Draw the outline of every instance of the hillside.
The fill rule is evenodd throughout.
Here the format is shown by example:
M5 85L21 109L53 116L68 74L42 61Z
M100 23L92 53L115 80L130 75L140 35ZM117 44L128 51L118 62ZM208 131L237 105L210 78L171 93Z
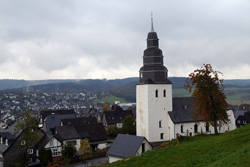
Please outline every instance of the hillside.
M130 78L109 80L101 79L103 80L97 79L73 80L39 80L35 81L15 80L0 80L0 89L9 89L7 91L38 91L42 92L65 91L90 91L94 92L101 91L109 92L112 95L120 98L124 98L126 101L135 102L136 98L136 85L139 80L136 76L135 78ZM245 103L250 103L250 80L224 80L225 90L229 104L238 105ZM184 83L187 78L181 77L170 77L169 79L171 80L173 89L173 97L180 97L191 96L184 88ZM16 89L10 89L14 87Z
M176 141L172 141L169 147L146 152L143 155L120 161L108 165L104 165L104 167L130 167L134 166L138 167L142 166L155 167L163 166L172 167L237 167L243 167L250 166L250 128L250 124L230 132L225 133L218 136L212 135L203 135L190 138L185 138L180 141L179 145L176 145Z

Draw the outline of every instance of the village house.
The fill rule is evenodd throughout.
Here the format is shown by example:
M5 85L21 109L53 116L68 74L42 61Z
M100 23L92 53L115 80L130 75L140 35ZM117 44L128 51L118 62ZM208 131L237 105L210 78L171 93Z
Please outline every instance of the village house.
M124 111L121 107L117 106L115 110L111 111L104 111L102 117L102 122L105 127L111 125L115 125L119 128L122 128L122 121L123 121L125 117L130 115L133 116L133 114L132 110L126 110Z
M118 135L107 153L108 158L110 163L129 157L133 156L140 155L145 152L149 150L152 150L152 146L151 145L145 137L132 135L122 134L118 134Z

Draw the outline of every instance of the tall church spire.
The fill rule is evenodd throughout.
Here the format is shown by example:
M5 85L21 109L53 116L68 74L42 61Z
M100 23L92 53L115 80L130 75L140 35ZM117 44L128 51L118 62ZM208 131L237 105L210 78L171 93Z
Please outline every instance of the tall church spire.
M147 39L147 48L144 52L143 59L143 67L141 67L140 72L140 83L138 84L149 84L147 83L156 84L163 84L163 83L167 84L171 84L171 83L168 79L168 72L167 68L163 65L163 56L162 51L163 50L159 49L159 40L157 34L154 30L153 25L153 21L152 12L151 14L151 30L148 34Z
M153 21L153 12L151 10L151 32L154 32Z

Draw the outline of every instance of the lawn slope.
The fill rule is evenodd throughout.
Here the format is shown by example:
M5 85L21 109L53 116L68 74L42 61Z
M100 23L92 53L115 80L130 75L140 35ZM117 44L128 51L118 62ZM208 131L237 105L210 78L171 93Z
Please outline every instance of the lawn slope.
M222 134L218 136L210 135L203 135L190 138L185 138L180 141L178 146L176 145L176 141L172 141L170 146L166 148L156 149L158 150L149 151L140 156L132 157L127 160L120 161L107 165L103 165L109 167L134 167L145 166L156 167L160 166L175 167L236 167L244 167L250 166L250 124L243 127L233 131Z

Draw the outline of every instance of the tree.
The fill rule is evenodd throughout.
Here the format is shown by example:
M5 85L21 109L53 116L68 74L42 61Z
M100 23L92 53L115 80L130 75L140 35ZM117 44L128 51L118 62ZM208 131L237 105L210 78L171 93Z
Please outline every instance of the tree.
M194 104L195 105L197 110L195 114L196 118L198 116L202 116L203 121L208 125L212 125L214 128L215 134L219 134L217 129L218 123L222 124L228 122L228 118L226 110L228 105L226 101L226 96L224 92L224 88L223 81L222 79L219 79L219 74L223 75L222 74L221 72L213 70L212 66L209 64L203 64L203 66L199 69L195 70L193 73L189 74L189 76L185 82L185 83L184 87L189 90L189 93L193 92L192 93L192 97L195 97Z
M38 123L36 119L37 118L32 117L29 111L25 111L21 116L21 119L17 121L17 123L14 129L14 133L18 135L20 134L23 145L22 146L20 142L20 147L24 147L25 149L23 156L24 156L23 161L24 159L24 165L27 165L28 159L27 149L31 147L37 142L39 138L38 129Z
M78 152L80 156L81 161L82 160L85 160L92 157L92 149L87 139L83 139L81 142Z
M102 109L102 111L109 111L110 109L110 108L109 104L105 104Z
M67 144L63 145L62 152L62 156L67 159L70 159L74 157L76 150L74 146L71 142L67 142L65 143Z
M52 161L52 154L51 149L46 150L44 147L41 147L39 150L39 156L40 162L44 164L45 165L49 164L47 163L50 162Z
M106 130L106 134L110 137L114 137L115 138L118 134L120 130L116 125L108 125L105 130Z
M129 115L127 116L126 116L122 122L122 133L127 134L135 135L136 133L136 129L135 118L134 120L133 116Z

